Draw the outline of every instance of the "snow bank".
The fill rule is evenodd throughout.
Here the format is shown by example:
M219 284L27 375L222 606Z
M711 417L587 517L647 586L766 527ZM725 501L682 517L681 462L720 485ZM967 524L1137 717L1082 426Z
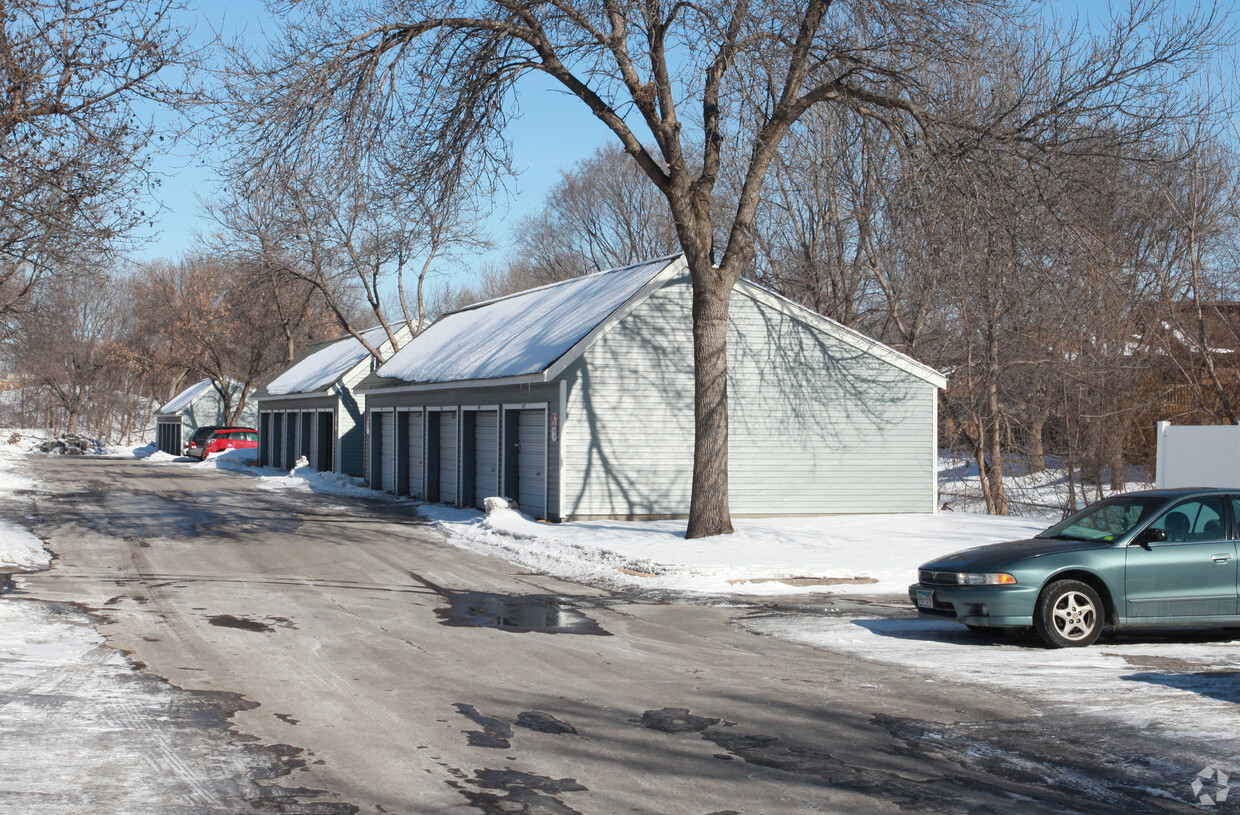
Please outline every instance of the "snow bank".
M230 449L210 454L206 460L196 461L190 466L194 469L219 469L239 471L246 471L257 464L257 448L243 448L241 449ZM187 458L183 460L193 460Z
M42 570L50 567L50 558L40 539L23 529L7 521L0 519L0 574L21 571ZM21 448L13 445L0 445L0 493L34 489L36 482L14 471L21 466L24 452Z
M811 592L828 593L904 594L920 564L941 554L982 544L1029 537L1046 527L1041 521L957 513L909 515L859 515L734 521L735 535L686 541L683 521L634 522L604 521L556 524L539 523L508 508L485 516L477 512L427 504L418 510L449 534L453 544L500 556L531 570L616 589L656 589L711 594L773 595Z

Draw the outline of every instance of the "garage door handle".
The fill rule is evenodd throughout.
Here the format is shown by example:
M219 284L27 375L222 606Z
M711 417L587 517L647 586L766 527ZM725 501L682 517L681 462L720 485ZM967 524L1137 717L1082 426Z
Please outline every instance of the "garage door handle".
M1213 563L1222 564L1226 564L1230 559L1230 555L1226 554L1217 554L1212 556Z

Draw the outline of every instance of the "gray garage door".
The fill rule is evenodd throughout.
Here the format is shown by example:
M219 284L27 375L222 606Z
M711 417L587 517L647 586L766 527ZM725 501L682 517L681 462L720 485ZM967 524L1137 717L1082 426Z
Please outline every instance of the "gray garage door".
M519 410L518 427L519 450L518 455L518 503L521 511L535 517L546 517L546 414L544 409Z
M383 491L394 492L395 481L393 433L394 429L393 414L389 411L383 411L377 415L379 426L380 460L380 486Z
M475 505L482 509L486 497L499 496L498 435L498 413L494 411L478 411L475 418Z
M407 414L408 432L408 490L410 495L416 498L424 498L424 483L423 479L424 459L423 411L412 411Z
M456 505L458 492L457 469L457 453L458 449L457 430L457 416L455 411L444 411L439 414L439 501Z
M308 463L313 463L314 455L312 441L313 437L314 415L312 412L302 412L300 415L300 432L298 453L300 457L305 457Z

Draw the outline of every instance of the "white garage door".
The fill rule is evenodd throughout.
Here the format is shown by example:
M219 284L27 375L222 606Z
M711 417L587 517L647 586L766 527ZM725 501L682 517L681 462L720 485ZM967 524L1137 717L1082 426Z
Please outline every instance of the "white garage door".
M416 498L424 498L424 484L423 480L424 456L423 414L420 410L407 413L408 433L408 477L409 495Z
M546 412L541 409L519 411L518 422L518 504L522 512L537 517L546 517Z
M457 467L457 417L455 411L447 411L439 413L439 501L456 505L458 492Z
M475 420L475 505L479 508L483 508L485 498L499 496L498 435L498 413L494 411L478 411Z
M393 415L391 411L385 411L378 414L379 426L380 459L381 471L381 489L388 492L394 492L395 481L393 432L394 428Z

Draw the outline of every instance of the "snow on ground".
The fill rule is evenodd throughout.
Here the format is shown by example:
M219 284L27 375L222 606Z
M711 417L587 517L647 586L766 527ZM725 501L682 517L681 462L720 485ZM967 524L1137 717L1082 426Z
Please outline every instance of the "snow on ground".
M30 533L4 519L0 519L0 573L47 569L50 564L50 558L41 541ZM36 483L18 472L21 467L23 451L10 445L0 445L0 493L7 494L15 491L34 489Z
M686 541L683 521L542 524L507 508L484 513L398 499L444 530L455 545L503 557L527 569L615 589L686 592L715 597L825 592L889 596L892 606L906 606L905 592L920 563L948 552L985 543L1031 536L1061 516L1060 510L1046 511L1043 518L1000 518L964 512L943 512L933 515L863 515L734 521L736 535ZM1240 730L1240 641L1224 630L1125 633L1090 648L1048 650L1035 639L977 635L955 622L904 617L888 608L873 616L768 615L742 619L749 630L923 674L927 682L976 684L1030 702L1035 708L1103 718L1206 742L1233 745ZM339 485L302 466L289 473L248 467L264 489L289 489L375 497L376 493L351 480ZM1047 494L1055 494L1063 472L1041 475ZM222 459L214 466L241 467Z
M367 488L359 478L315 471L302 459L292 471L255 467L255 450L233 450L190 465L197 469L227 469L256 476L258 489L298 491L386 500L405 504L444 530L455 545L507 559L525 568L566 579L615 589L675 591L714 595L779 595L817 593L903 594L920 564L945 553L978 545L1032 536L1049 525L1047 521L963 513L829 516L735 521L736 535L686 541L684 521L631 522L601 521L554 524L538 522L507 508L491 514L398 498ZM166 463L190 461L156 453L147 460Z
M816 592L902 595L915 578L918 565L937 556L976 545L1028 537L1046 528L1044 522L961 513L902 515L860 515L751 520L734 519L735 535L686 541L684 521L633 522L601 521L550 524L535 522L509 509L483 516L480 512L428 505L419 511L445 530L458 545L504 557L528 569L613 588L666 590L712 594L769 595Z
M877 614L844 616L766 614L743 618L740 623L750 630L922 674L927 682L972 683L1033 704L1037 710L1058 709L1218 743L1228 750L1240 732L1240 642L1227 631L1134 632L1086 649L1045 650L1035 639L978 636L954 622L908 618L904 593L921 562L953 550L993 541L1028 537L1059 517L1058 509L1044 508L1042 518L1002 518L948 511L933 515L865 515L736 521L736 535L695 541L684 539L684 522L601 522L545 524L503 508L489 514L384 496L352 478L320 473L302 464L290 472L255 466L253 450L238 450L199 463L148 451L136 456L156 465L231 470L255 476L257 489L322 493L398 501L442 528L456 545L504 557L528 569L617 589L689 592L707 596L829 592L889 596L891 603ZM59 621L32 617L33 604L0 603L0 612L28 615L21 619L0 618L0 691L41 653L50 660L67 659L91 643L89 632L62 631ZM1026 488L1049 501L1062 494L1063 471L1024 478ZM0 493L21 481L0 447Z
M1079 715L1100 715L1121 720L1134 727L1147 727L1182 736L1234 745L1240 728L1240 685L1235 680L1240 667L1240 641L1235 630L1128 631L1088 648L1046 649L1035 638L977 634L956 623L931 619L862 617L802 617L790 616L757 617L740 623L747 629L922 674L928 682L983 684L1044 706ZM1236 769L1240 772L1240 756L1237 752Z
M1069 483L1067 468L1062 458L1047 457L1047 468L1030 473L1027 458L1012 455L1005 463L1004 483L1012 514L1058 521L1063 515L1063 508L1069 506L1070 494L1075 493L1077 506L1081 507L1115 493L1110 487L1110 471L1103 471L1103 484L1081 483L1079 470L1073 484ZM985 509L977 461L964 451L940 451L939 460L940 505L955 511L983 513ZM1126 470L1124 492L1154 488L1146 468L1132 466Z

